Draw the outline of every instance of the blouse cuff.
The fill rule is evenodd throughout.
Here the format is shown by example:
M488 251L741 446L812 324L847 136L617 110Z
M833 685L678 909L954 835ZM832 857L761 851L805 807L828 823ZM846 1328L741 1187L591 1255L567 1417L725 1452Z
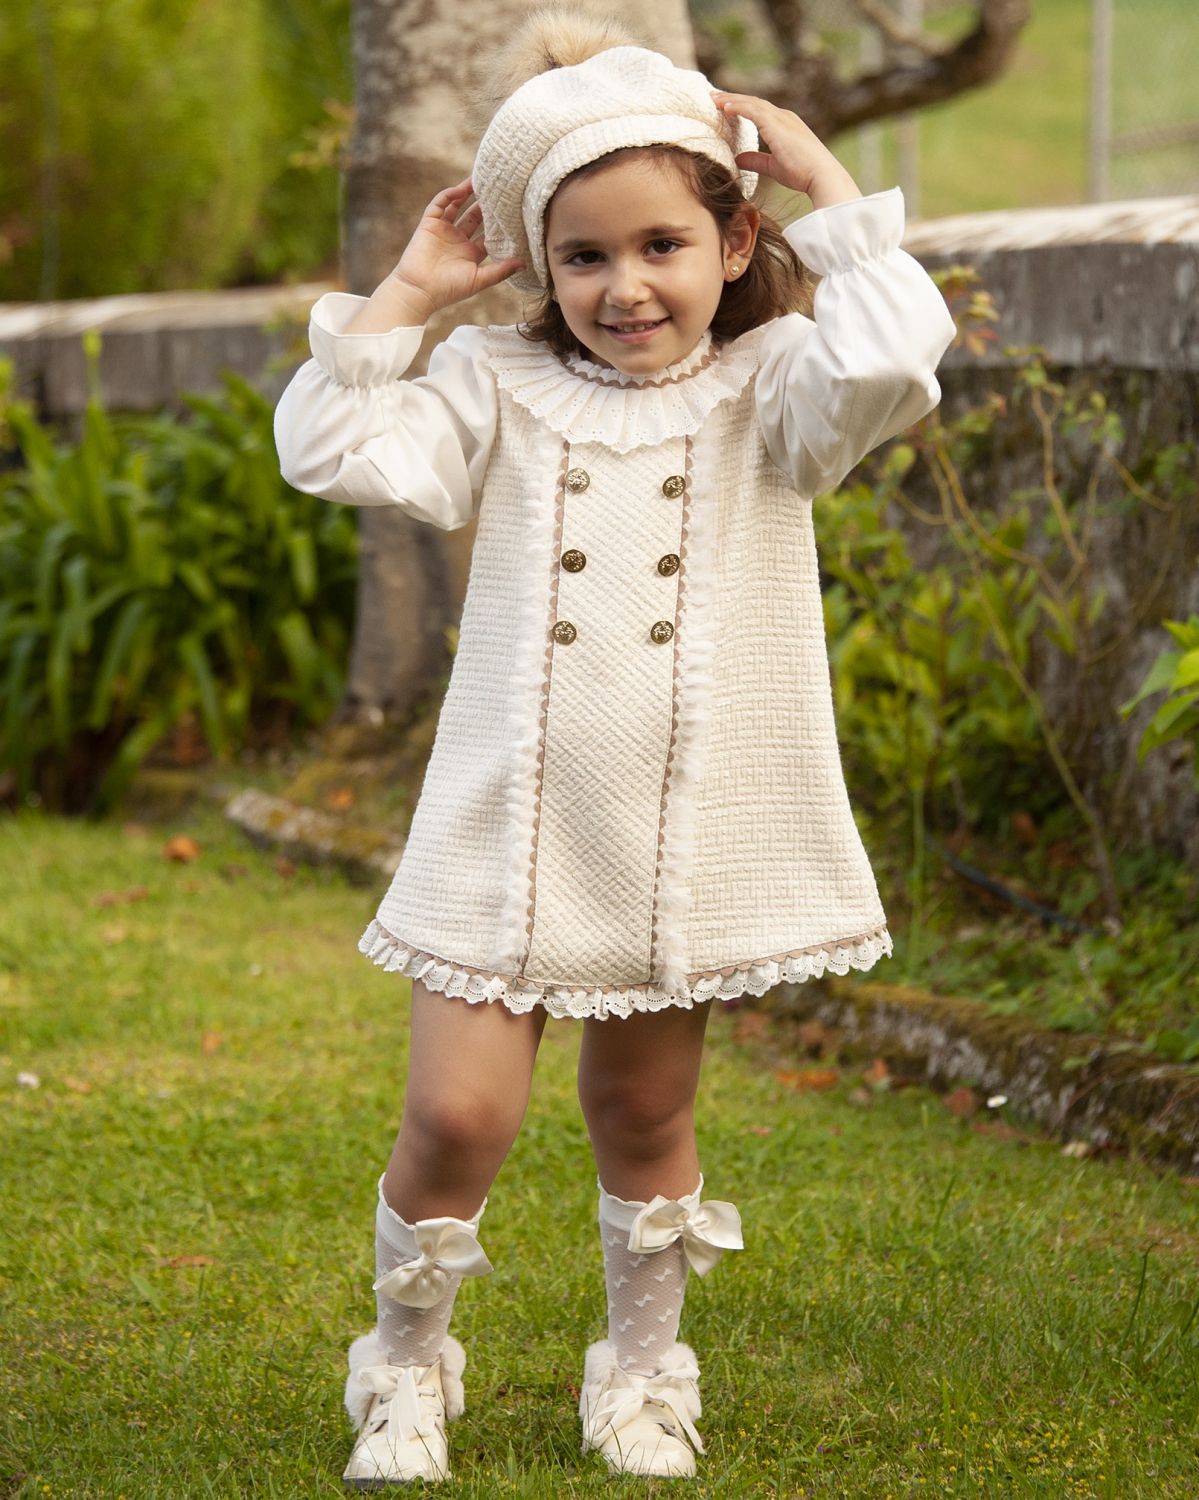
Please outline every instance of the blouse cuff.
M806 267L821 276L850 269L869 261L884 257L899 247L905 227L904 199L900 187L894 188L816 210L785 228L784 236Z
M348 334L342 331L369 299L349 293L331 292L322 295L310 311L309 342L313 357L330 378L345 386L363 388L380 385L402 377L416 356L425 331L423 326L399 326L385 333Z

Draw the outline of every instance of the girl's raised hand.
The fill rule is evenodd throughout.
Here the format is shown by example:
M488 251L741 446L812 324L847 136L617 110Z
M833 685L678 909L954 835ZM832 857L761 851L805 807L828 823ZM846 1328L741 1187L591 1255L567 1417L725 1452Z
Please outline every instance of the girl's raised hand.
M744 152L737 155L736 161L743 169L766 175L788 188L807 193L816 209L862 197L850 174L798 115L759 97L713 90L714 103L724 114L747 118L757 127L760 139L768 148L768 152Z
M407 305L424 321L436 311L500 283L526 264L520 257L484 264L488 253L481 234L482 212L478 204L464 207L473 190L470 178L438 193L428 205L400 259L390 275Z

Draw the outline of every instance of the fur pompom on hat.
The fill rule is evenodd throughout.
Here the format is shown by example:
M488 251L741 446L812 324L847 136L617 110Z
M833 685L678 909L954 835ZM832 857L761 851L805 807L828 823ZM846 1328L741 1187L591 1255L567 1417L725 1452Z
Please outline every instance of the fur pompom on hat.
M548 284L543 222L552 195L569 174L619 148L671 144L718 162L731 172L747 199L756 188L757 176L736 166L736 154L757 149L757 132L751 121L726 117L711 100L711 85L703 73L679 68L661 54L634 44L618 23L598 21L577 10L549 6L531 15L498 59L492 77L491 99L502 98L479 145L472 172L474 191L482 210L484 235L492 259L520 256L527 266L509 279L521 291L538 292Z

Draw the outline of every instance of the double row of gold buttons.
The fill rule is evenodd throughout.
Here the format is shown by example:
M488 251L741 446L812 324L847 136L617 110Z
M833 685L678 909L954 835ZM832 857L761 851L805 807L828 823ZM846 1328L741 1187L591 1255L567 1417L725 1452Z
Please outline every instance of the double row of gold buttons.
M576 494L584 492L590 486L590 477L585 469L576 467L569 469L564 480L567 490ZM552 628L553 639L560 644L569 644L575 640L577 634L575 626L570 621L558 620ZM580 572L586 565L586 556L581 550L569 549L562 554L561 561L563 568L573 573ZM679 499L684 493L686 485L683 476L673 475L664 480L661 487L663 495L670 499ZM671 621L661 620L651 625L649 633L651 640L659 644L668 642L674 634L674 627ZM668 553L658 560L657 571L664 576L672 576L681 565L678 554Z

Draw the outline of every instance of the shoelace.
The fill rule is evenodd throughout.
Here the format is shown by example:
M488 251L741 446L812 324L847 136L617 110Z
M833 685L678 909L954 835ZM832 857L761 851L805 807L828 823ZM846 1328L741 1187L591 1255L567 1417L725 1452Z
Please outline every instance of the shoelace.
M438 1432L441 1401L434 1386L417 1380L416 1370L427 1373L423 1367L385 1365L367 1366L358 1373L362 1383L386 1405L386 1428L388 1440L393 1446L401 1442L434 1437Z
M703 1454L705 1450L699 1434L686 1410L687 1384L698 1378L698 1366L687 1364L651 1377L621 1370L614 1371L613 1382L591 1409L592 1441L597 1445L610 1433L617 1434L642 1415L647 1405L660 1407L662 1412L649 1414L669 1429L674 1426L681 1427L697 1452Z

